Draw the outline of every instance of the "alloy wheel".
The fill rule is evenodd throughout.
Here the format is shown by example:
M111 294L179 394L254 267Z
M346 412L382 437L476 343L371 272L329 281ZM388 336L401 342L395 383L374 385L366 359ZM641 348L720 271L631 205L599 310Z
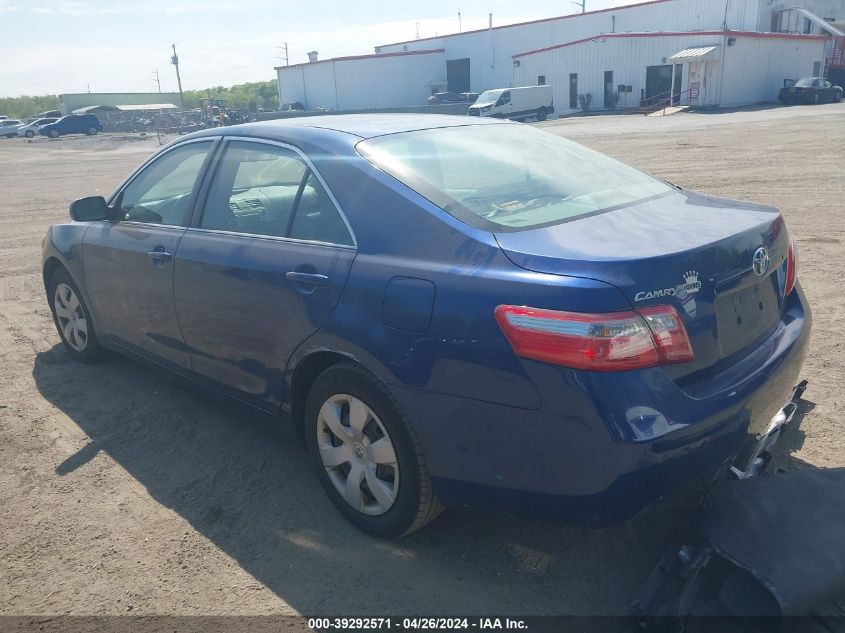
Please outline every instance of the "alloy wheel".
M380 515L385 513L394 505L399 489L399 470L395 449L386 429L373 410L361 400L349 394L336 394L327 399L319 410L317 425L317 448L321 461L337 491L352 508L367 515Z
M88 343L88 330L87 321L81 303L74 290L68 284L60 283L56 288L54 296L54 309L64 338L70 347L79 352L84 352Z

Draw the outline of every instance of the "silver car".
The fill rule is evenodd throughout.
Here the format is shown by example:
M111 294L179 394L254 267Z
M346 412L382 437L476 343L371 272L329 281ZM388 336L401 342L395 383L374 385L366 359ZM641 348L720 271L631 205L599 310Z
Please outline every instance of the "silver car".
M0 121L0 136L4 136L8 138L12 138L16 136L18 130L26 124L18 119L7 119Z
M59 119L55 117L49 117L45 118L39 118L27 124L22 125L17 131L17 136L22 136L27 138L31 138L38 134L40 127L54 122Z

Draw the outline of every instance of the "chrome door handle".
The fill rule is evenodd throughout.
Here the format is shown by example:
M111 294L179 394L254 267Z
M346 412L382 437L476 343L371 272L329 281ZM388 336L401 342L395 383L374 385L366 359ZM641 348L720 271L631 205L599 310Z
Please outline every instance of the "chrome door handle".
M327 285L329 282L328 276L317 273L308 273L296 271L290 271L284 274L287 279L296 283L317 286Z
M172 254L163 250L152 250L147 253L150 258L155 261L165 262L172 260Z

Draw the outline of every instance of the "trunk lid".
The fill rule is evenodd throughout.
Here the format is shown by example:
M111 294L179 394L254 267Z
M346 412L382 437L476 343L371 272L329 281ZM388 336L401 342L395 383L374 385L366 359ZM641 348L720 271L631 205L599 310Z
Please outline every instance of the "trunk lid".
M629 206L538 229L497 232L495 237L508 258L519 267L539 272L583 277L610 283L621 290L635 309L651 305L673 305L682 317L693 346L695 361L665 368L675 379L708 368L726 365L772 333L779 324L783 297L788 239L781 214L772 207L721 199L681 190ZM760 275L752 263L762 246L768 256L768 265Z

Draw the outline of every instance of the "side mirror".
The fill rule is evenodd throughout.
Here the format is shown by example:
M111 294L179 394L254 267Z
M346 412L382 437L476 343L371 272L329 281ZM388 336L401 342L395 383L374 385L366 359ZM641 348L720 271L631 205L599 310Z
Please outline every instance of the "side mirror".
M73 220L83 222L109 219L109 211L105 199L101 196L93 196L79 199L72 202L69 208L70 215Z

